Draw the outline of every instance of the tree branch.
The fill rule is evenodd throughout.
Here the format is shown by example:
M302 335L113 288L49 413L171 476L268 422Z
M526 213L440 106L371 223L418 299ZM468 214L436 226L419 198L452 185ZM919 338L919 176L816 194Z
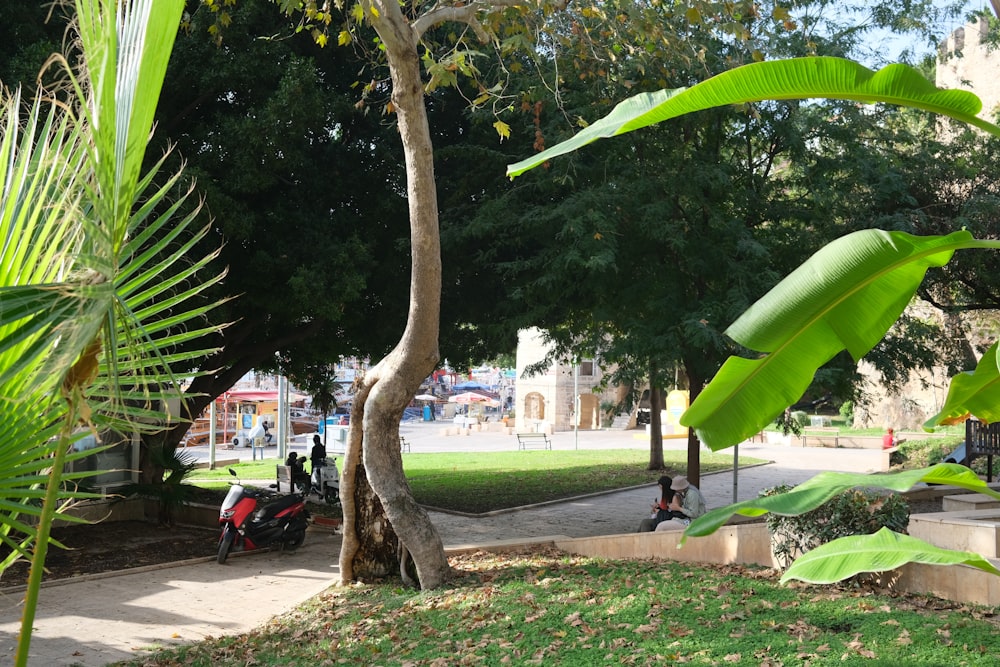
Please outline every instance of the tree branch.
M478 1L462 6L436 6L412 22L411 26L415 37L419 40L425 32L438 25L448 22L454 22L463 23L470 26L481 42L486 43L491 39L476 16L481 12L488 12L500 8L515 7L522 6L527 7L527 3L522 0L490 0L486 1Z

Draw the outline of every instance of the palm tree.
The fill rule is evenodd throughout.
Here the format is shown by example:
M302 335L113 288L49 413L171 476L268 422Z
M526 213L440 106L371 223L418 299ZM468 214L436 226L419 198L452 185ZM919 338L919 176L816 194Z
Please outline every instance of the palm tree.
M72 71L65 56L52 59L66 72L63 93L42 93L25 111L17 91L0 99L0 239L0 520L0 537L14 552L0 564L0 571L19 556L32 559L15 664L26 665L31 631L52 522L73 500L91 496L73 488L85 474L64 474L65 462L94 452L75 452L72 444L89 435L103 442L113 433L152 433L178 417L164 407L181 392L169 366L199 358L205 351L179 351L211 329L200 317L214 305L197 298L201 292L222 277L201 275L212 256L192 258L187 253L208 229L196 227L196 214L174 217L187 194L175 195L180 174L160 175L161 161L144 174L141 166L165 70L184 5L184 0L75 0L76 28L81 54L79 69Z

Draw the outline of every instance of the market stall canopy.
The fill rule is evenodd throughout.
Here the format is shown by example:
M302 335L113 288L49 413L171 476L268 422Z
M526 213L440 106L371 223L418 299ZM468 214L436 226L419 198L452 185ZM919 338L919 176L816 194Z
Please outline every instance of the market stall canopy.
M439 397L429 394L419 394L414 397L415 400L421 400L434 401L439 400Z
M473 392L463 392L465 393L456 394L449 397L448 401L453 403L466 404L480 404L492 406L498 406L499 402L496 400L487 396Z
M454 385L453 388L457 390L465 390L463 391L476 390L489 391L490 387L481 383L473 381L467 381L459 384Z
M233 391L225 392L216 399L217 402L223 402L227 401L234 402L278 401L278 391L246 390L237 390ZM299 401L308 398L304 395L290 392L288 392L288 401Z

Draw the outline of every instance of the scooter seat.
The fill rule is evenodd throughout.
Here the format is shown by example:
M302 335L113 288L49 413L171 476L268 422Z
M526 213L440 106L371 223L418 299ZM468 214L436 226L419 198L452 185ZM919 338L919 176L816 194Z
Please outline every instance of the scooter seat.
M290 494L280 498L258 510L255 514L255 520L259 522L267 521L275 516L282 511L297 504L302 502L302 498L296 494Z

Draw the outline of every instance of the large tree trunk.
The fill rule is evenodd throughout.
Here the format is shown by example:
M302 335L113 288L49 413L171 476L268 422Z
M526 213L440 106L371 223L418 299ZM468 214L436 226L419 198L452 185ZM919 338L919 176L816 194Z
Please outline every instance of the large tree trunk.
M700 458L701 444L694 429L690 428L688 437L687 476L689 482L693 485L700 488ZM685 362L685 371L688 378L689 392L689 405L693 404L704 385L706 380L697 369L697 364Z
M361 555L375 553L392 562L380 562L378 570L387 565L398 571L398 557L387 558L387 549L393 542L387 533L393 531L412 557L421 588L433 588L445 583L450 573L442 542L426 511L414 501L402 470L398 428L404 409L439 360L438 344L441 290L441 257L432 143L424 104L417 36L395 2L375 2L378 12L371 20L386 49L393 89L392 97L405 157L411 236L412 273L408 321L398 346L362 378L353 412L349 447L345 463L347 476L341 492L348 497L344 507L344 542L340 560L341 574L344 582L362 576L373 563L362 561ZM359 471L362 464L367 478L389 522L374 529L361 521L379 521L373 499L367 498Z
M344 458L340 484L340 495L343 507L344 535L340 557L341 581L368 581L387 576L394 571L396 555L398 550L398 538L389 523L382 504L368 482L362 455L362 430L353 425L363 424L368 392L368 387L362 387L356 394L352 409L347 450Z
M656 361L650 361L649 372L650 433L650 454L648 470L661 470L664 466L664 462L661 413L660 409L661 401L661 391L659 385Z

